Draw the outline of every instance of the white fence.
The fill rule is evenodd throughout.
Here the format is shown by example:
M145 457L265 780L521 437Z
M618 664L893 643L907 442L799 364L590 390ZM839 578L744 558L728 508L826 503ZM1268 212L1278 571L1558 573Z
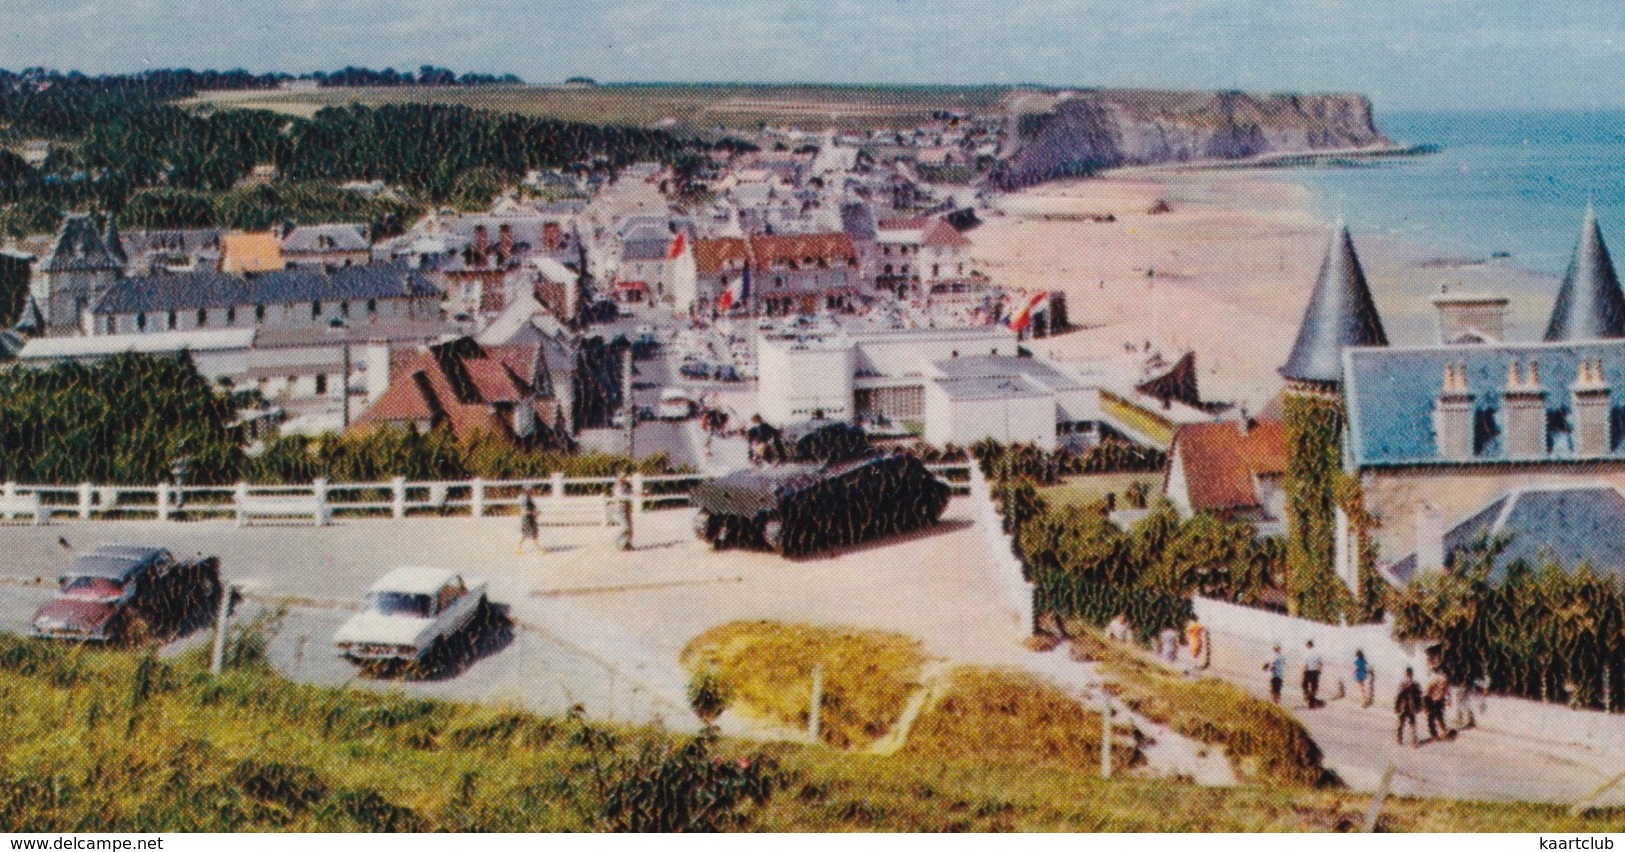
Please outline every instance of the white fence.
M5 484L0 487L0 520L19 520L42 524L58 519L97 520L171 520L209 518L236 518L241 498L284 498L309 502L332 518L403 518L416 515L481 516L516 512L524 488L533 488L544 523L548 513L548 500L595 496L623 500L628 496L614 494L617 477L568 477L556 472L547 478L507 480L408 481L401 477L382 482L336 483L321 479L303 485L270 485L184 486L161 482L153 486L112 486L87 483L72 486ZM632 475L627 480L637 512L686 504L690 489L711 477L702 474ZM968 494L970 474L967 463L928 465L957 494Z

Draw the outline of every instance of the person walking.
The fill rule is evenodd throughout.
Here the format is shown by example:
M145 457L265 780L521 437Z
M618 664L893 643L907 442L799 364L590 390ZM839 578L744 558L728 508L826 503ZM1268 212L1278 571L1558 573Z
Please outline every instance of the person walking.
M1159 644L1158 655L1164 662L1171 664L1177 663L1179 639L1179 632L1172 626L1167 626L1159 633L1158 640Z
M1319 697L1320 678L1324 663L1320 653L1315 650L1314 641L1311 639L1306 642L1306 655L1303 666L1302 677L1302 692L1308 708L1313 710L1321 705Z
M1109 640L1126 643L1132 640L1132 628L1125 612L1119 612L1107 626L1106 635Z
M521 535L516 551L516 555L522 554L527 542L539 553L544 552L539 542L539 528L537 507L534 497L534 493L531 487L527 486L521 490L519 506Z
M1211 663L1211 650L1207 628L1199 622L1198 616L1193 615L1185 627L1185 638L1193 671L1208 668Z
M1450 692L1449 682L1441 668L1433 668L1423 696L1423 707L1431 740L1451 737L1455 733L1449 727L1445 718L1445 711L1449 704Z
M1362 708L1370 708L1374 702L1374 670L1363 653L1363 649L1356 649L1353 665L1353 677L1360 695Z
M1263 670L1270 673L1270 692L1272 701L1277 705L1281 704L1284 679L1287 667L1287 661L1280 645L1275 645L1273 651L1275 656L1271 661L1264 664Z
M1413 748L1419 746L1417 715L1421 708L1423 699L1421 688L1414 678L1414 670L1408 667L1396 693L1394 709L1397 718L1396 741L1399 745L1404 745L1404 732L1409 726Z

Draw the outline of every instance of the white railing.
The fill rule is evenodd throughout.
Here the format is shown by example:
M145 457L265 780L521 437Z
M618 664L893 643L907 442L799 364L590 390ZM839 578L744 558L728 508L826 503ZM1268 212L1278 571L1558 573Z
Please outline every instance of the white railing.
M626 494L615 494L617 477L567 477L557 472L545 478L497 480L408 481L402 478L373 482L330 482L322 478L308 484L288 485L248 484L178 487L168 482L149 486L116 486L85 483L77 485L27 485L15 483L0 484L0 521L17 520L45 523L58 519L97 520L171 520L210 518L235 519L240 498L282 497L307 499L334 518L400 518L429 515L482 517L516 512L524 488L532 488L542 514L548 512L547 500L591 496L626 499ZM690 488L711 478L705 474L632 475L627 478L632 500L638 512L686 504ZM928 465L929 469L959 494L969 493L969 471L966 463ZM36 497L40 510L31 510Z

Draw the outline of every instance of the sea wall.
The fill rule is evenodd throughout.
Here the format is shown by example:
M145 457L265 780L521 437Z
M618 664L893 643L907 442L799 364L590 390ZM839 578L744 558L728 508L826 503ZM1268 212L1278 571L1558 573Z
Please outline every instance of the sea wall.
M1362 95L1272 95L1139 91L1081 92L1054 103L1047 111L1024 114L1017 121L1016 140L999 171L998 181L1009 188L1121 166L1246 159L1266 155L1299 153L1392 145L1376 126L1370 101Z

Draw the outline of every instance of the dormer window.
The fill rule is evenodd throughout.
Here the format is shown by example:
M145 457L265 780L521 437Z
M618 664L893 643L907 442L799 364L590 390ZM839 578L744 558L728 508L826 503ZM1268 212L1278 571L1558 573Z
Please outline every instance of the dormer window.
M207 323L207 310L204 308L198 308L196 315L196 325L200 328L205 327Z

